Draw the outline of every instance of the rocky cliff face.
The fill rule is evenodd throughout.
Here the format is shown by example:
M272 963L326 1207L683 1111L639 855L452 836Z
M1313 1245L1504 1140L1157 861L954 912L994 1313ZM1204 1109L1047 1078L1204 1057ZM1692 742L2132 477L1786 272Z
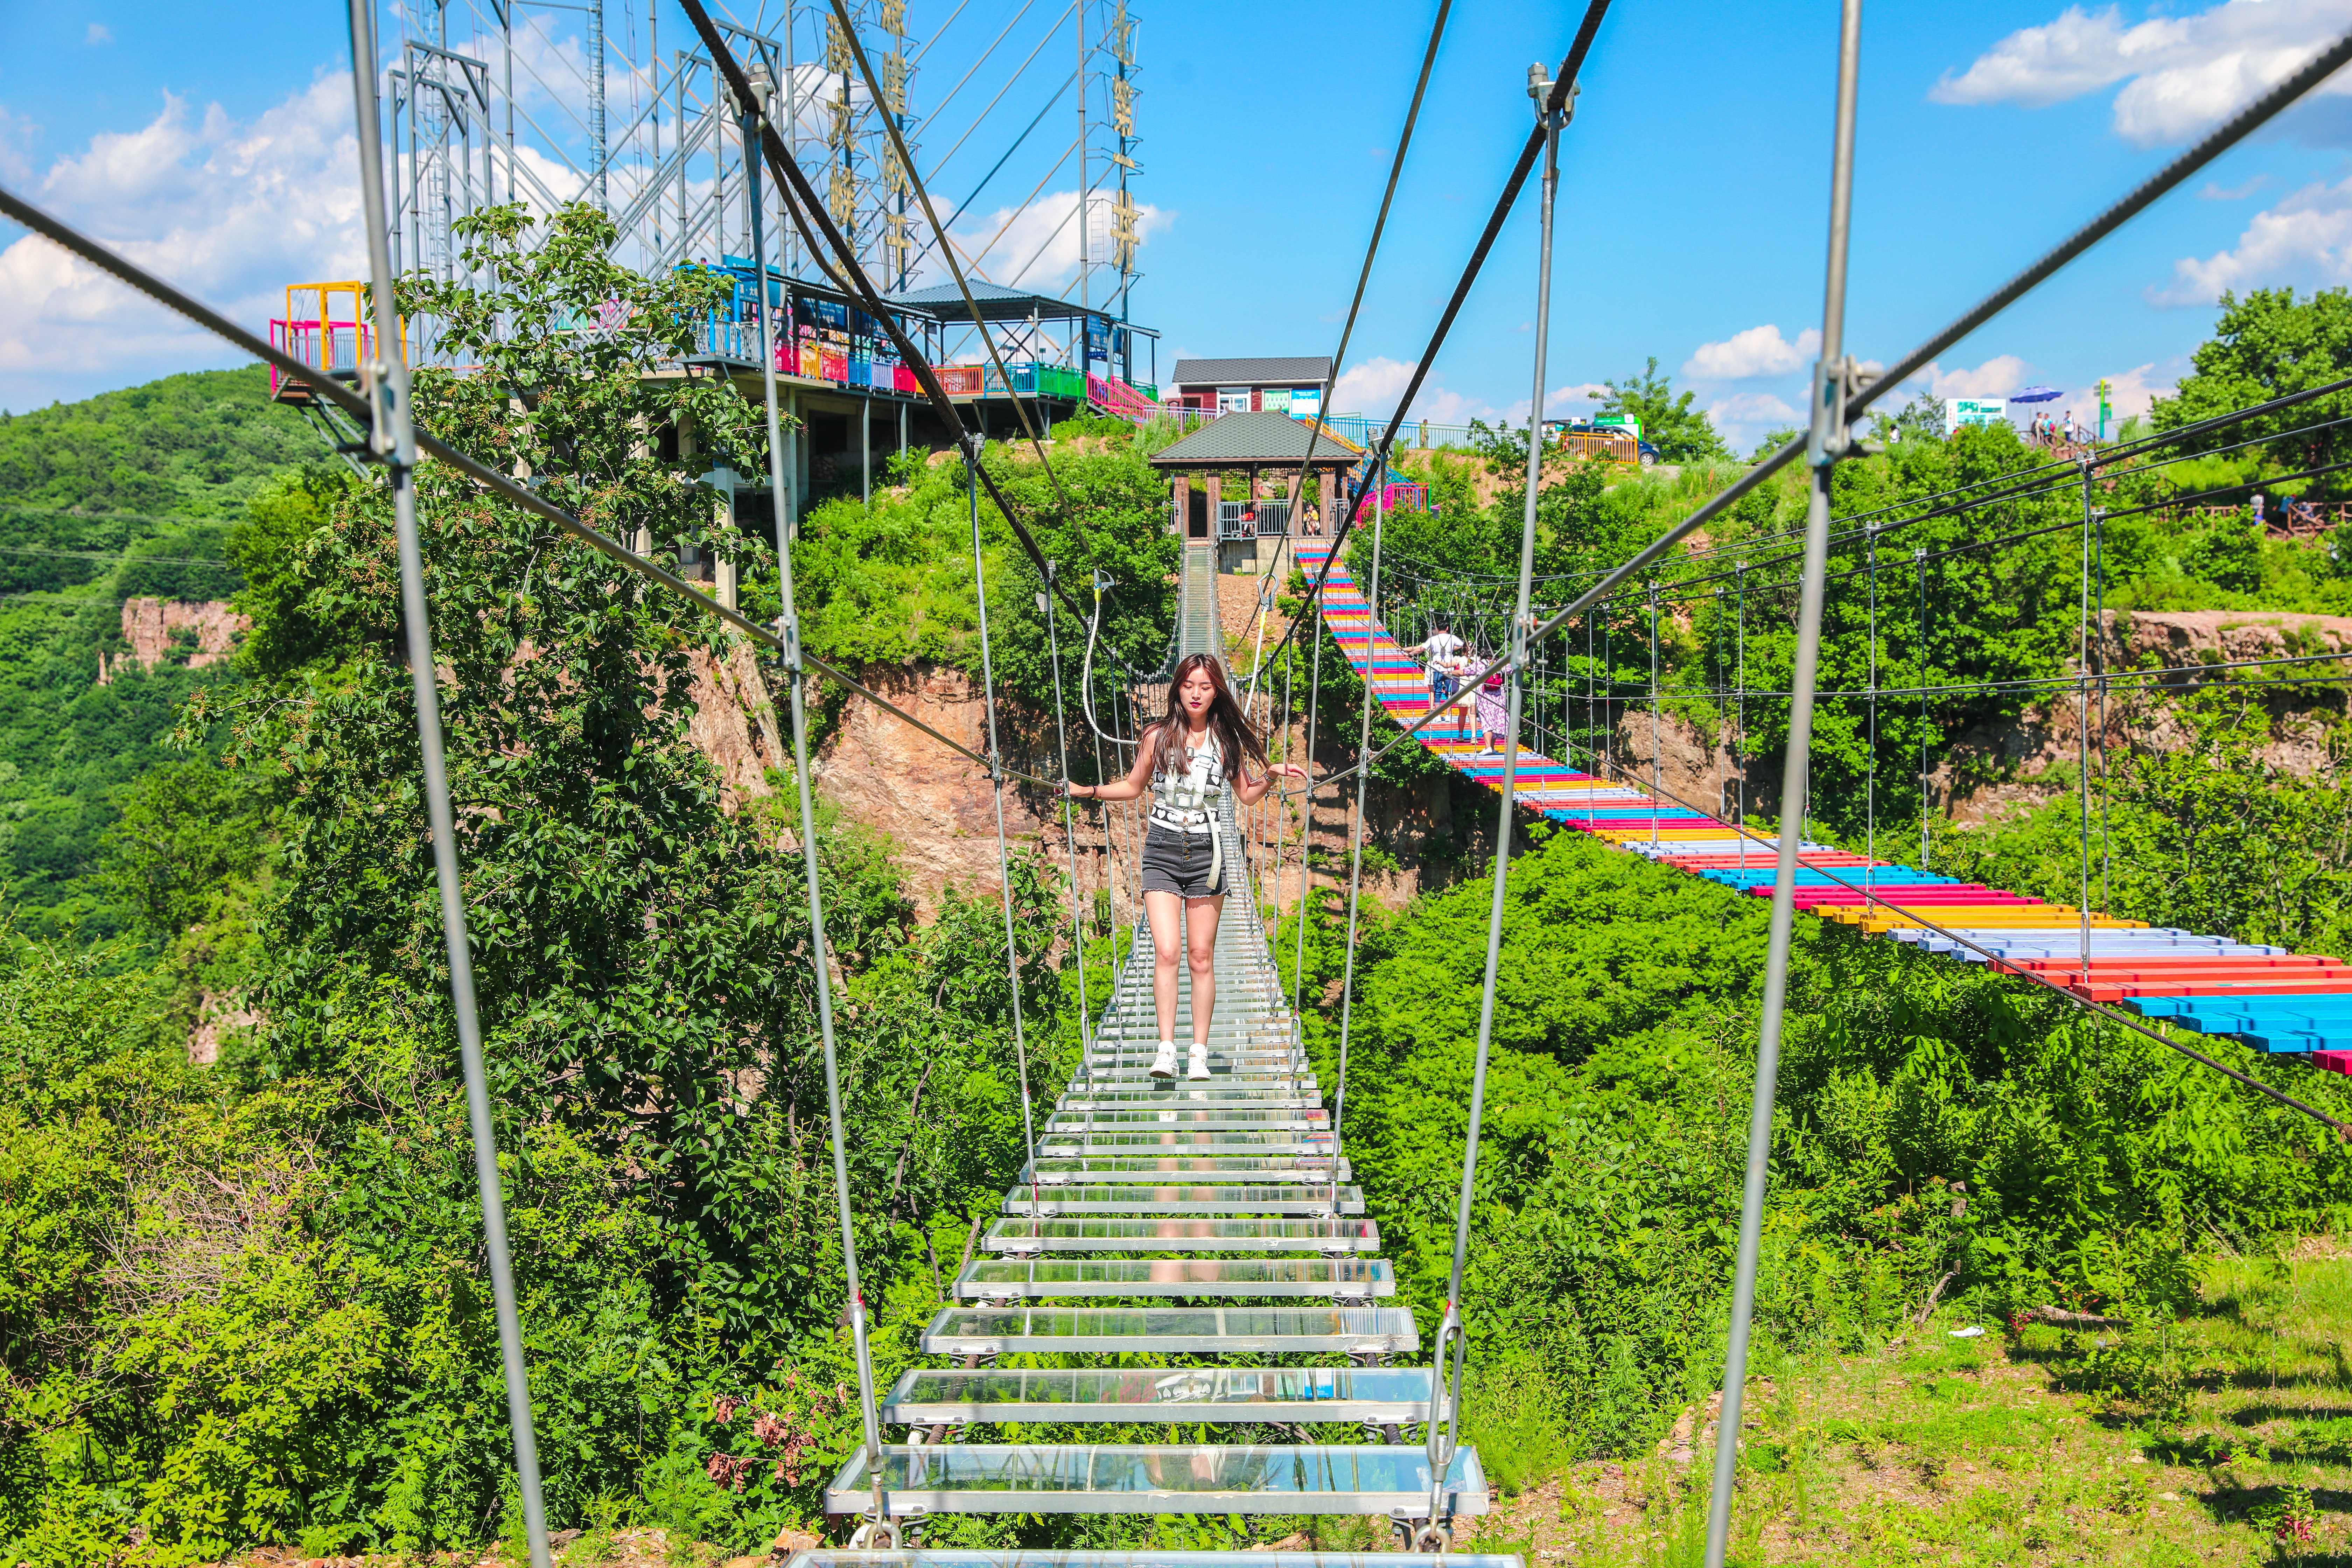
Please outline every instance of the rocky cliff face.
M226 660L233 650L236 637L250 628L250 620L222 602L184 602L138 596L124 602L121 611L121 633L129 647L127 656L147 670L174 658L183 633L188 634L183 660L189 668L203 668ZM115 668L101 652L97 683L110 685Z

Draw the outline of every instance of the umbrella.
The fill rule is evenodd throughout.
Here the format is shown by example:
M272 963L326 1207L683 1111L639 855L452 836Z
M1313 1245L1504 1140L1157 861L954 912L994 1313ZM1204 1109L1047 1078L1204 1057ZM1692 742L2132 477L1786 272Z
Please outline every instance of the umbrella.
M2057 389L2037 385L2027 388L2010 395L2009 402L2028 404L2054 401L2063 395Z

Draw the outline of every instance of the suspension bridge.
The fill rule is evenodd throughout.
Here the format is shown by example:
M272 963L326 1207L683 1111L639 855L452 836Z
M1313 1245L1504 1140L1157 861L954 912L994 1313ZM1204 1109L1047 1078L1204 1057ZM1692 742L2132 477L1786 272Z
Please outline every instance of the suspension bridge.
M1449 706L1433 706L1339 553L1365 497L1354 496L1276 654L1325 624L1402 731L1318 787L1352 784L1360 887L1363 788L1379 756L1411 738L1499 796L1475 1063L1446 1301L1433 1325L1396 1303L1397 1282L1344 1151L1345 1026L1331 1108L1303 1052L1255 903L1245 842L1229 808L1217 830L1244 884L1221 927L1211 1078L1151 1088L1145 1072L1150 933L1140 925L1073 1076L921 1344L945 1364L914 1370L886 1394L876 1388L845 1143L806 708L818 679L858 693L985 768L998 814L1014 776L996 746L985 590L978 592L983 685L990 700L987 756L923 723L801 645L789 536L776 510L780 615L751 620L663 561L589 525L530 486L421 430L410 419L409 368L380 352L353 384L318 378L315 390L363 437L351 448L373 464L396 520L408 667L524 1531L535 1568L549 1568L528 1370L504 1224L413 472L427 459L670 594L777 658L787 679L817 1025L859 1405L857 1449L825 1491L828 1509L858 1519L850 1551L803 1553L803 1563L1252 1564L1257 1552L956 1552L918 1547L925 1517L953 1514L1325 1514L1387 1519L1408 1550L1390 1561L1432 1564L1454 1546L1454 1529L1491 1506L1475 1448L1459 1440L1465 1341L1458 1304L1469 1237L1514 813L1524 803L1576 830L1772 900L1719 1429L1739 1431L1792 926L1801 909L1946 954L1996 965L2084 1006L2226 1033L2341 1071L2351 1026L2343 965L2182 931L2163 932L1783 837L1757 835L1667 797L1520 749L1521 689L1531 651L1774 476L1801 460L1809 473L1782 804L1787 821L1803 822L1836 466L1861 454L1853 425L1877 400L2352 61L2352 35L2338 38L2260 93L2246 107L1875 376L1843 350L1860 0L1842 0L1820 355L1808 426L1549 617L1530 612L1541 450L1534 419L1510 647L1464 683L1504 682L1500 760L1471 753ZM778 131L772 70L751 77L743 40L682 0L707 60L713 132L731 114L742 150L751 276L767 275L766 205L757 183L772 174L796 243L887 339L944 427L953 433L971 482L972 546L981 571L980 498L985 490L1056 598L1085 615L982 459L956 401L869 274L855 222L840 221L796 156L797 119ZM1557 68L1531 68L1534 122L1365 471L1381 474L1417 395L1538 160L1542 164L1533 392L1546 389L1550 241L1559 142L1610 0L1591 0ZM400 342L393 310L396 212L373 89L378 75L371 0L353 0L351 17L362 197L370 254L373 342ZM311 367L14 193L0 188L0 211L271 366L300 379ZM1008 1422L1292 1428L1357 1426L1355 1443L989 1444L961 1439ZM1441 0L1329 377L1336 378L1363 299L1449 12ZM779 366L769 310L752 321L772 495L786 494ZM1187 549L1178 646L1215 652L1214 573L1206 549ZM887 156L911 187L890 214L946 236L898 121L877 116L877 156ZM829 0L845 94L853 73L871 102L890 100L846 0ZM1718 1445L1707 1521L1708 1568L1721 1568L1738 1466L1737 1443ZM1027 1061L1008 868L1004 917L1026 1128ZM985 345L985 320L952 243L940 247ZM1121 1364L1045 1367L1001 1364L1008 1357L1073 1353ZM1059 497L1060 484L1025 401L1013 405ZM2244 1075L2233 1079L2326 1121L2350 1129Z
M1935 954L2062 986L2084 1001L2125 1005L2144 1017L2308 1060L2315 1068L2352 1077L2352 967L2336 959L2126 920L1972 883L1801 838L1796 847L1795 908ZM1582 773L1534 751L1519 750L1511 767L1515 798L1549 820L1617 847L1761 899L1770 897L1778 875L1779 835L1753 830L1614 777ZM1297 544L1298 565L1322 582L1318 608L1335 642L1388 716L1402 726L1420 724L1436 708L1422 668L1389 636L1349 570L1317 543ZM1416 732L1420 745L1462 774L1489 788L1499 786L1507 763L1473 733L1468 717L1456 703Z
M1394 1521L1406 1539L1486 1512L1490 1496L1473 1447L1406 1443L1404 1431L1428 1420L1432 1369L1402 1363L1423 1345L1343 1154L1263 927L1244 833L1229 795L1216 826L1233 881L1217 936L1209 1081L1155 1082L1147 1074L1159 1035L1152 994L1153 932L1140 921L1080 1060L981 1247L921 1338L922 1349L956 1364L904 1373L881 1408L919 1440L853 1458L828 1490L828 1508L845 1516L870 1510L878 1473L885 1513L1065 1513L1358 1514ZM969 1431L1005 1423L1365 1427L1373 1443L994 1444L964 1440ZM1187 547L1181 585L1178 652L1223 655L1215 611L1215 542ZM1037 1352L1118 1359L1112 1367L1000 1367L990 1363ZM1179 1016L1190 1017L1192 976L1179 968ZM1269 1356L1318 1359L1327 1364L1263 1364Z

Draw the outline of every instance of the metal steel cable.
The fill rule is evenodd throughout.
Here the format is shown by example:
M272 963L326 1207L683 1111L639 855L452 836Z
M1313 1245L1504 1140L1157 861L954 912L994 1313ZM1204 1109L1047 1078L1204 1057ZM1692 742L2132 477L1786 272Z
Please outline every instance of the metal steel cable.
M2297 70L1908 354L1895 368L1845 395L1840 424L1843 428L1876 399L2163 195L2183 183L2352 59L2352 33L2346 34ZM1806 450L1804 440L1792 438L1655 540L1628 558L1586 593L1546 619L1533 637L1546 637L1589 606L1608 598L1618 584L1640 574L1678 542L1722 513ZM1433 721L1442 710L1436 708L1381 748L1381 754ZM1478 675L1481 680L1507 662L1498 660Z
M1374 475L1385 471L1388 456L1406 419L1406 413L1426 378L1546 141L1541 124L1529 134L1448 301L1397 403L1390 422L1371 455ZM1611 0L1591 0L1542 110L1546 116L1559 113L1565 109ZM1332 533L1323 565L1300 611L1293 616L1275 651L1276 658L1296 635L1305 616L1319 603L1319 593L1362 506L1361 490L1357 491ZM1533 426L1539 429L1541 397L1539 393Z
M1851 369L1843 348L1853 172L1853 152L1859 66L1861 0L1843 0L1820 357L1815 366L1806 453L1811 472L1803 586L1797 625L1782 795L1782 828L1779 839L1742 1190L1742 1203L1707 1525L1706 1568L1723 1568L1730 1522L1770 1147L1780 1047L1793 933L1795 878L1810 782L1811 741L1823 605L1832 481L1837 462L1851 453L1848 384Z
M1540 408L1546 388L1559 141L1566 115L1561 107L1563 80L1547 83L1540 64L1529 68L1528 91L1536 102L1536 133L1543 156L1538 204L1539 241L1534 325L1533 395L1538 416L1530 422L1516 605L1511 619L1503 762L1477 1028L1444 1312L1434 1340L1425 1450L1431 1479L1428 1535L1413 1542L1415 1549L1443 1548L1450 1542L1450 1530L1438 1534L1439 1506L1462 1431L1462 1378L1467 1345L1461 1310L1470 1237L1506 911L1524 687L1517 675L1526 657L1534 566L1542 455Z
M1322 413L1330 407L1333 391L1349 345L1389 217L1450 14L1452 0L1439 0L1402 127L1391 157L1391 164L1339 341L1318 395L1316 417L1309 422L1309 440L1288 498L1288 516L1297 518L1304 490L1325 433ZM1325 510L1336 510L1337 496L1327 496ZM1374 483L1385 469L1384 461L1371 477ZM1278 567L1282 547L1277 545L1276 563ZM1331 550L1336 551L1339 541L1335 536Z
M1036 1167L1036 1147L1026 1053L1024 1012L1021 996L1021 978L1007 836L1004 824L1003 773L997 763L1001 750L988 623L978 486L967 484L976 600L978 606L984 699L991 758L992 795L999 850L1008 980L1024 1136L1024 1159L1030 1172L1033 1215L1043 1215Z
M887 1511L883 1478L884 1456L851 1204L823 899L807 734L806 695L786 512L781 420L770 310L758 313L767 443L779 575L779 626L787 677L799 825L810 925L811 963L816 994L837 1215L843 1253L848 1319L859 1389L862 1450L871 1490L873 1517L868 1528L898 1544ZM757 161L746 157L745 165L754 264L761 279L766 273L763 204L759 195ZM766 131L765 105L754 103L741 116L745 132Z
M885 107L880 118L900 167L912 186L928 221L942 241L942 252L988 355L1004 386L1049 481L1066 508L1073 504L1045 453L1035 419L1013 382L971 290L961 263L939 218L897 117ZM887 105L880 84L845 0L831 0L832 11L874 103ZM967 451L967 464L977 466L977 457Z
M1043 578L1048 572L1046 557L982 460L978 444L931 365L889 310L802 170L772 125L763 121L761 147L771 167L783 178L788 188L787 210L818 263L845 293L851 293L885 331L948 429L957 435L960 452L984 486L1019 542ZM724 43L699 0L680 0L681 7L695 25L712 60L741 110L756 106L748 77ZM1075 614L1084 616L1086 607L1062 587L1063 603ZM822 254L829 249L844 269L837 273Z

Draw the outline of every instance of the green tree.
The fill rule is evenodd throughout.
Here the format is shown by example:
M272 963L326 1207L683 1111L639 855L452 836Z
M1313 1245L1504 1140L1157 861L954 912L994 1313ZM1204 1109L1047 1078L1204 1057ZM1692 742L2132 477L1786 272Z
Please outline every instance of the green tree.
M1693 407L1696 393L1687 390L1675 394L1670 377L1658 373L1658 358L1650 355L1643 371L1618 381L1606 382L1610 395L1598 410L1601 415L1632 416L1640 422L1643 437L1657 447L1662 460L1677 463L1727 458L1732 456L1705 411Z
M2300 297L2290 288L2223 293L2212 333L2192 354L2192 369L2170 395L2154 400L2150 420L2158 432L2169 431L2263 401L2342 379L2352 373L2352 293L2341 287ZM2191 451L2237 445L2257 436L2275 437L2240 460L2244 471L2212 478L2220 482L2246 481L2342 461L2352 452L2343 430L2315 428L2342 418L2352 404L2337 394L2233 425L2191 440ZM2291 483L2278 493L2334 499L2349 493L2343 474Z

